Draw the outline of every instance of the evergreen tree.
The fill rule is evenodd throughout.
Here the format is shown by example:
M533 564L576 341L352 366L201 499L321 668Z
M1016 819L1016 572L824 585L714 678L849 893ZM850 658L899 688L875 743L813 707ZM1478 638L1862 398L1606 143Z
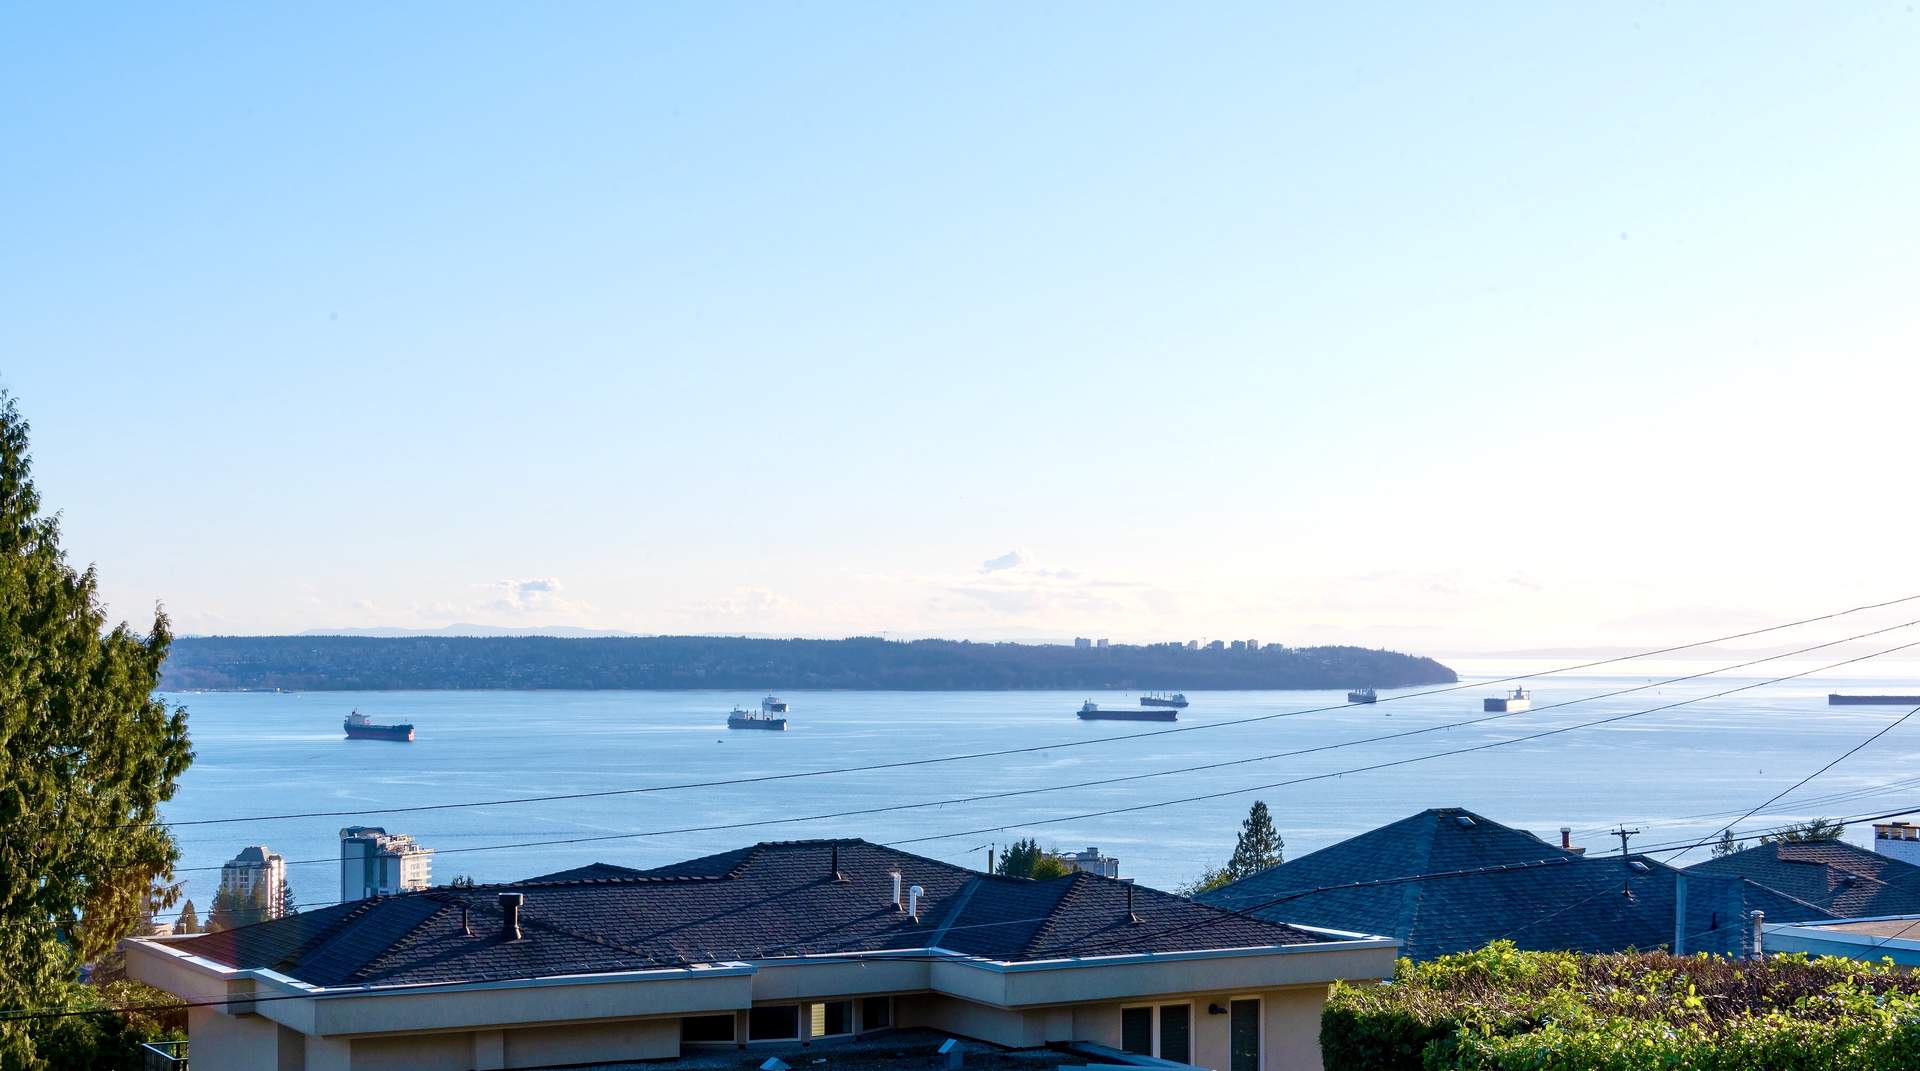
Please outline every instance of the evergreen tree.
M476 880L469 875L455 875L449 883L449 887L458 889L463 888L472 888L476 887Z
M297 902L287 882L283 878L279 884L278 892L279 896L279 917L295 914L298 910Z
M170 905L178 891L170 880L177 850L157 814L191 760L184 709L170 709L153 695L171 637L165 615L157 611L150 632L143 637L122 624L107 630L94 570L75 571L60 547L58 517L41 515L29 457L29 428L11 397L0 392L0 1007L19 1008L59 1003L83 964L96 959L133 930L150 904ZM33 1044L27 1023L0 1023L0 1066L34 1065Z
M1827 819L1822 817L1782 829L1778 833L1761 837L1761 843L1831 841L1840 839L1845 827L1843 823Z
M1239 880L1279 864L1283 861L1284 842L1274 827L1269 810L1263 801L1254 801L1248 817L1243 823L1234 851L1224 869L1232 880Z
M1070 866L1056 856L1041 849L1033 838L1029 838L1010 845L1001 854L996 873L1004 876L1045 880L1062 876L1072 871Z
M195 906L189 898L184 904L177 918L174 929L175 934L191 934L199 931L199 920Z
M1729 828L1724 829L1711 851L1713 856L1717 858L1732 855L1741 850L1738 842Z

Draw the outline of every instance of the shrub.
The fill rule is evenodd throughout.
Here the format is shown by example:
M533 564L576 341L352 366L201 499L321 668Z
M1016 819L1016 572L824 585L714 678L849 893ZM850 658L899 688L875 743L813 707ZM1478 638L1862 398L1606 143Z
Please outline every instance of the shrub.
M1758 964L1715 957L1632 953L1605 955L1521 951L1501 941L1485 949L1417 964L1402 960L1390 985L1336 985L1322 1019L1323 1062L1329 1071L1633 1071L1648 1067L1687 1071L1813 1071L1847 1071L1920 1066L1920 978L1895 972L1891 966L1835 958L1777 957Z

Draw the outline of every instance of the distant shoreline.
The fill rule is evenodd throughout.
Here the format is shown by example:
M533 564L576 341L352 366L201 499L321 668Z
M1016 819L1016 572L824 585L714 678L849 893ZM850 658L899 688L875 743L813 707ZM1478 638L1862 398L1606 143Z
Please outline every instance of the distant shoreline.
M895 642L873 638L790 640L731 637L248 637L178 637L163 668L162 689L171 692L762 690L920 691L1171 690L1310 690L1407 687L1458 683L1457 673L1431 658L1356 647L1193 649L1170 644L1086 647L935 640Z

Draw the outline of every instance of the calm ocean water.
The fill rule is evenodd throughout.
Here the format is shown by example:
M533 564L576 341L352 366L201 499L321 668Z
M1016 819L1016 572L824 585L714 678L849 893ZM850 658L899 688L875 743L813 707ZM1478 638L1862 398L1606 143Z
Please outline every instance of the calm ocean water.
M175 823L306 810L341 811L702 781L1091 739L1098 744L899 770L571 801L404 814L179 826L182 878L204 918L221 863L246 844L263 843L287 857L295 896L307 907L338 899L337 830L348 824L383 825L436 849L434 879L510 880L599 860L642 868L763 839L853 835L884 842L939 835L906 849L979 866L988 844L1027 835L1064 850L1094 845L1121 859L1122 875L1167 888L1224 859L1252 799L1268 802L1291 857L1430 806L1461 805L1549 837L1568 824L1596 851L1618 844L1596 831L1623 821L1646 830L1637 844L1707 835L1719 826L1708 815L1745 811L1903 714L1903 708L1825 706L1826 692L1894 690L1901 678L1815 677L1508 747L1271 789L1270 783L1480 744L1703 695L1759 679L1718 676L1473 726L1209 771L970 803L941 803L958 796L1053 786L1302 749L1477 717L1485 688L1130 741L1159 725L1076 720L1083 692L780 692L794 706L789 733L728 732L726 710L758 703L758 695L728 692L553 692L195 693L168 696L187 706L197 757L165 815ZM1920 801L1920 784L1877 787L1920 775L1920 717L1754 820L1873 813ZM1196 692L1180 727L1340 703L1343 692ZM1630 674L1566 676L1531 682L1537 707L1707 669L1700 663L1660 663ZM414 744L344 740L339 724L355 707L379 720L415 723ZM1109 816L1052 821L1086 812L1229 790L1233 796ZM785 820L877 806L925 804L883 814L805 821ZM1093 693L1101 705L1134 706L1134 694ZM1474 667L1478 680L1540 666ZM724 823L753 823L721 832L661 832ZM620 838L571 844L538 843L595 836ZM1763 666L1773 677L1802 666Z

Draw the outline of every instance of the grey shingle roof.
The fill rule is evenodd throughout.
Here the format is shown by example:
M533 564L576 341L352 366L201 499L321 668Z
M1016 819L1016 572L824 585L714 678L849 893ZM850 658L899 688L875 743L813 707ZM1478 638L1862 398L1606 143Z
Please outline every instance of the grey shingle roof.
M1605 951L1669 946L1675 935L1676 870L1646 857L1580 856L1460 808L1436 808L1413 815L1203 895L1202 901L1280 922L1387 934L1402 941L1402 953L1418 960L1477 948L1504 936L1523 948ZM1703 875L1689 878L1686 927L1689 951L1731 951L1739 948L1741 919L1756 906L1772 921L1802 921L1827 916L1818 908L1733 878ZM1328 887L1453 872L1476 871L1465 875L1325 891Z
M321 986L497 980L839 951L870 951L938 947L959 953L1006 960L1302 944L1326 939L1294 928L1228 912L1155 890L1131 886L1137 923L1127 918L1128 884L1082 873L1042 882L996 877L857 840L767 843L644 871L596 865L511 884L428 891L348 904L187 940L183 950L235 967L266 967ZM924 888L918 922L891 904L891 871L898 868L906 885ZM522 940L503 941L499 892L522 893ZM832 878L834 853L844 882Z
M1763 843L1729 855L1702 861L1689 868L1689 873L1744 878L1819 908L1837 917L1868 917L1886 915L1920 914L1920 867L1840 841Z

